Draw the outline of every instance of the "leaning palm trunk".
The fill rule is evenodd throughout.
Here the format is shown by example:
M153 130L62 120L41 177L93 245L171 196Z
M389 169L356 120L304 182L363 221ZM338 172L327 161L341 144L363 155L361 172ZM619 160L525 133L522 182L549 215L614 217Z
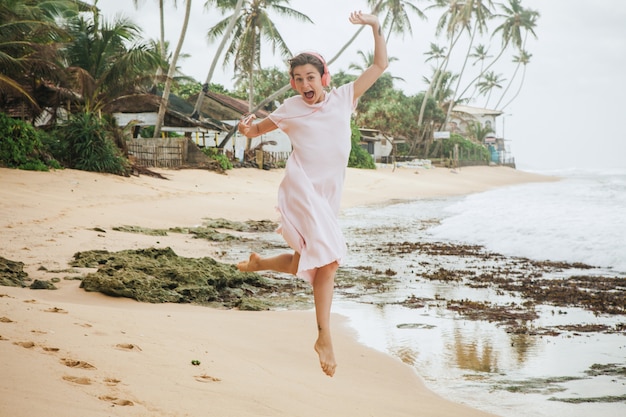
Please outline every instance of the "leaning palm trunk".
M457 95L464 72L469 58L474 41L478 26L477 24L472 32L472 34L464 60L456 85L452 98L452 100L449 106L443 123L441 128L445 129L449 119L452 111L457 101L458 101L462 98L457 96Z
M176 66L177 60L183 45L187 30L190 14L192 0L186 0L186 7L185 16L178 43L170 64L163 92L162 98L160 102L156 125L155 126L154 137L160 137L166 110L168 106L170 89L176 70Z
M501 58L503 54L506 49L506 45L504 45L501 49L497 56L486 66L485 66L479 74L473 79L470 82L466 87L461 93L459 96L462 97L477 81L481 79L494 64Z
M500 110L502 111L512 103L520 93L525 80L526 66L527 65L524 65L520 82L516 92L515 93L507 103L502 106Z
M208 90L215 69L223 50L235 24L243 4L243 0L238 0L235 9L216 52L214 56L207 76L201 92L198 96L191 118L199 118L200 111L205 94Z
M506 95L513 83L514 79L515 79L520 67L520 65L524 64L524 70L523 74L522 83L523 84L526 66L522 58L525 53L525 48L528 32L526 32L523 44L520 50L520 59L516 66L513 74L510 81L497 102L495 108L496 106L496 110ZM508 101L506 105L510 104L513 99L518 95L521 89L521 83L520 86L512 99Z

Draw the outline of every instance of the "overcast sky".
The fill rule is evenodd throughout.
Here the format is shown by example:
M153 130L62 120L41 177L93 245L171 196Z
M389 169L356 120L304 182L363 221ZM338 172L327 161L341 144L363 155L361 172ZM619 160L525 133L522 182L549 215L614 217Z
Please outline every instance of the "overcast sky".
M626 144L624 100L626 93L626 0L522 0L523 6L541 13L536 29L537 39L528 38L526 50L532 54L522 92L505 110L505 115L499 117L496 126L498 136L505 135L519 168L533 170L573 168L626 168ZM356 28L347 21L350 11L360 9L367 10L365 1L339 0L291 0L290 6L310 17L314 24L279 21L279 29L291 50L295 53L314 49L330 59L353 34ZM423 63L431 42L444 43L434 37L434 24L440 12L436 12L428 23L413 17L413 35L406 35L404 39L393 37L389 40L389 55L398 59L389 66L390 73L405 80L395 85L407 94L414 94L426 89L421 77L432 75L431 64ZM206 31L222 17L218 13L204 10L204 0L193 0L193 10L183 52L192 56L178 63L184 73L204 83L217 44L207 44ZM99 0L98 6L105 17L110 18L120 14L128 17L142 28L146 38L158 38L158 0L140 0L140 8L136 11L131 0ZM178 9L172 8L173 0L166 0L166 36L174 49L180 33L184 9L184 0L178 0ZM364 31L343 57L331 66L330 71L347 70L350 63L359 62L357 50L370 51L372 46L371 32ZM232 88L232 70L221 71L221 65L211 81ZM285 68L284 60L266 53L262 57L262 66ZM508 80L512 74L510 67L495 70ZM493 39L490 51L495 55L500 41ZM486 103L484 97L471 104L480 107ZM418 7L425 7L426 1L417 1ZM489 104L495 104L496 99L491 98Z

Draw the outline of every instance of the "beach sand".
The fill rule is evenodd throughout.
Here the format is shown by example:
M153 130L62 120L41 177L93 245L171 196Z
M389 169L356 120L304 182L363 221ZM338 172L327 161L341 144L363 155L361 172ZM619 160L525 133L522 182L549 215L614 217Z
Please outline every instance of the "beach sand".
M339 416L486 416L490 414L445 400L427 389L413 369L396 359L359 344L343 317L333 316L335 351L339 365L334 379L322 374L313 347L316 335L314 311L280 311L246 312L177 304L149 304L82 291L77 280L60 280L55 291L0 286L0 416L24 417L63 416ZM201 224L204 218L226 218L230 220L276 220L275 198L283 170L236 169L224 174L201 170L159 170L168 180L144 176L130 178L71 170L42 173L0 168L0 257L22 262L31 279L49 279L60 275L51 271L67 269L74 252L99 249L112 251L167 245L182 257L220 256L220 245L180 234L158 237L112 231L114 226L131 225L152 228L187 227ZM444 168L356 170L348 169L342 207L362 206L400 200L466 194L519 183L555 179L502 167L473 167L452 171Z

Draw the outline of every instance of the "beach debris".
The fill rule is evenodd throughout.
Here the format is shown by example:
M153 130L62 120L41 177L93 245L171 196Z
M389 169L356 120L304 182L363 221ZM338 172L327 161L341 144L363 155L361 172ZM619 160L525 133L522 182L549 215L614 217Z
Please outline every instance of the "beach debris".
M552 397L548 399L551 401L557 401L574 404L589 403L614 403L621 402L626 403L626 395L621 395L617 396L613 396L591 397L582 397L568 398L564 398Z
M195 359L191 361L191 364L195 366L198 366L202 363L198 360Z
M396 327L399 329L432 329L436 327L435 325L423 323L401 323L403 324L398 324Z
M589 369L584 372L590 376L598 376L602 375L626 377L626 365L614 363L608 364L595 364L591 365Z
M67 314L68 312L65 310L61 308L55 307L54 307L44 310L46 312L63 314Z
M0 256L0 286L25 287L26 285L24 281L29 275L23 270L25 264L22 262L10 260Z

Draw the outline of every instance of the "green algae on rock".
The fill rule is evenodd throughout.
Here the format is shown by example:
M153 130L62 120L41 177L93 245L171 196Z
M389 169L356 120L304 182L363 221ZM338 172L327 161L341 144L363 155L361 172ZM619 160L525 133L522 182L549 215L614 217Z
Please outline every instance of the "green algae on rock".
M23 270L24 264L23 262L14 261L7 259L3 257L0 257L0 286L26 287L24 280L29 275Z
M177 227L166 229L153 229L137 226L128 225L113 227L114 231L142 234L152 236L166 236L170 233L192 234L194 238L204 239L210 241L217 241L242 240L238 237L227 233L220 232L215 229L222 229L231 230L239 232L267 232L274 231L277 227L277 223L267 220L256 221L250 220L243 222L233 221L221 218L216 219L206 219L202 226L188 227Z
M136 250L126 250L112 253L99 250L76 253L71 264L76 267L98 267L98 271L86 275L80 286L87 291L96 291L111 296L132 298L142 302L161 303L165 302L182 303L192 303L250 310L263 310L278 306L272 299L277 292L302 291L290 280L280 280L269 278L250 272L241 272L233 265L221 263L209 257L197 258L186 258L178 256L171 248L149 248Z

